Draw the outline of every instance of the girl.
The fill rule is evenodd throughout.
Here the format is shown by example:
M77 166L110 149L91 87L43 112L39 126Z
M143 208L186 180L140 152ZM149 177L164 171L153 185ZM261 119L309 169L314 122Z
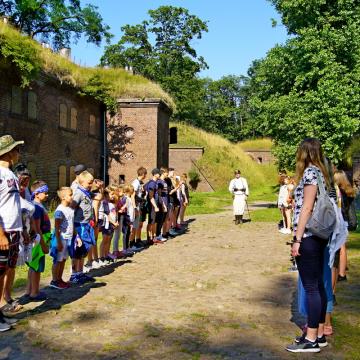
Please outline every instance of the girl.
M324 327L327 303L327 298L323 280L323 273L324 251L327 244L328 240L316 237L306 230L306 225L311 216L314 206L320 181L329 188L330 186L330 181L327 169L324 162L324 158L320 141L313 138L308 138L303 141L298 148L296 160L296 174L297 186L294 192L295 206L293 223L294 231L294 238L291 253L296 259L299 275L305 290L305 294L308 307L308 327L302 337L298 338L295 344L289 345L285 348L291 352L319 352L321 347L327 346L327 342L324 334Z
M189 204L189 189L187 183L187 174L185 173L183 173L181 179L181 184L182 182L181 188L181 192L183 200L181 209L180 210L180 224L183 225L187 225L187 224L184 220L185 212Z
M281 184L279 192L278 201L278 206L282 215L283 222L283 226L279 231L280 233L285 234L291 234L291 207L292 209L291 203L289 203L290 196L289 189L290 178L287 176L281 178Z

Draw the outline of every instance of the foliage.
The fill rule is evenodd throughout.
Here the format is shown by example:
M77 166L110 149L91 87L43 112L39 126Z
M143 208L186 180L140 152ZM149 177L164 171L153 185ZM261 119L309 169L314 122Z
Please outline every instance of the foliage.
M357 154L358 156L360 153L360 137L355 137L352 141L350 145L346 150L344 161L346 165L351 167L352 166L353 156Z
M239 144L243 150L265 150L269 151L273 148L273 143L271 139L269 138L256 138L258 139L245 140L240 142Z
M96 7L92 5L81 6L80 0L2 0L0 3L0 15L5 16L9 19L10 23L22 32L33 38L38 38L46 42L51 41L55 49L69 46L71 39L75 40L79 39L83 34L86 37L87 41L99 45L104 37L108 41L112 36L109 32L109 26L103 24L103 20Z
M48 49L41 47L39 43L21 34L10 26L0 22L0 53L1 57L0 66L0 70L5 71L11 64L18 71L22 86L28 86L31 81L35 79L40 70L49 76L57 78L61 82L71 86L78 90L80 94L92 96L106 104L110 110L115 108L116 99L121 97L126 98L159 98L165 101L171 107L175 106L170 96L166 93L156 84L142 76L130 74L122 69L87 68L81 67L62 57Z
M190 13L185 8L169 6L161 6L157 9L148 11L150 19L136 25L126 25L122 27L123 35L117 44L107 46L101 60L101 65L115 67L131 67L133 71L159 83L168 92L174 97L177 106L175 116L179 120L190 120L199 116L199 109L201 105L201 96L202 90L201 81L195 76L207 66L203 58L197 54L191 43L193 39L201 39L202 33L207 31L206 23Z
M212 132L222 134L231 141L237 141L247 136L252 132L249 125L251 122L249 117L248 104L248 78L244 76L227 75L218 80L205 79L203 82L204 86L203 95L203 106L202 115L196 122L194 118L191 123L204 129Z
M194 168L190 169L190 170L188 174L189 176L189 181L194 183L198 183L200 180L200 176L198 172L195 168Z
M223 190L226 192L230 181L233 177L234 169L240 168L243 175L247 178L250 189L250 200L252 200L252 196L256 194L256 199L265 199L273 200L274 197L272 185L277 184L277 171L275 165L261 165L256 163L245 153L240 144L234 144L218 135L209 133L205 131L183 123L174 123L170 126L176 126L178 130L178 137L179 145L204 147L205 151L203 156L196 164L209 181L216 191Z
M254 63L249 72L251 76L251 107L253 115L257 120L257 127L264 133L274 139L278 159L281 166L293 167L297 144L307 136L317 137L322 141L326 154L337 164L344 156L344 152L353 137L360 129L360 123L358 118L360 102L360 45L358 41L360 34L360 4L352 0L329 2L321 0L270 0L281 14L284 23L292 37L283 45L279 45L270 50L265 58Z

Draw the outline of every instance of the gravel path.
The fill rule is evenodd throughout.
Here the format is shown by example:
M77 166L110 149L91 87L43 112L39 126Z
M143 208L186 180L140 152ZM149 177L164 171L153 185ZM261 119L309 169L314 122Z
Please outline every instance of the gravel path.
M26 305L19 325L12 331L0 334L0 359L203 359L295 359L301 358L285 352L284 347L300 331L292 321L297 274L287 272L289 261L289 248L284 244L287 238L278 233L274 224L264 223L247 223L235 227L230 211L219 214L195 216L186 233L162 245L154 246L130 259L93 273L97 282L65 291L47 289L50 299L43 303ZM331 345L316 358L339 359L343 357L332 353Z

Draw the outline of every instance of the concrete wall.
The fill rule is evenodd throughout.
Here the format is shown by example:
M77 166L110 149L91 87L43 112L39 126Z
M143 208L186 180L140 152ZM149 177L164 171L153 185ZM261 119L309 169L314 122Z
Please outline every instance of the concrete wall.
M169 152L169 167L175 168L176 174L188 173L192 168L196 169L200 176L200 181L196 189L198 191L209 192L214 191L208 181L196 166L196 161L200 160L204 152L204 148L200 147L170 147Z
M270 150L244 150L246 154L250 156L253 160L260 164L267 164L272 163L274 162L274 158Z

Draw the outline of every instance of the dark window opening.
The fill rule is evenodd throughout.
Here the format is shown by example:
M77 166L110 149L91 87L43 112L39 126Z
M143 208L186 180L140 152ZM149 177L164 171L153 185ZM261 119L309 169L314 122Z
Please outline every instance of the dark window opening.
M119 174L119 184L124 184L125 182L125 175L121 174L120 176Z

